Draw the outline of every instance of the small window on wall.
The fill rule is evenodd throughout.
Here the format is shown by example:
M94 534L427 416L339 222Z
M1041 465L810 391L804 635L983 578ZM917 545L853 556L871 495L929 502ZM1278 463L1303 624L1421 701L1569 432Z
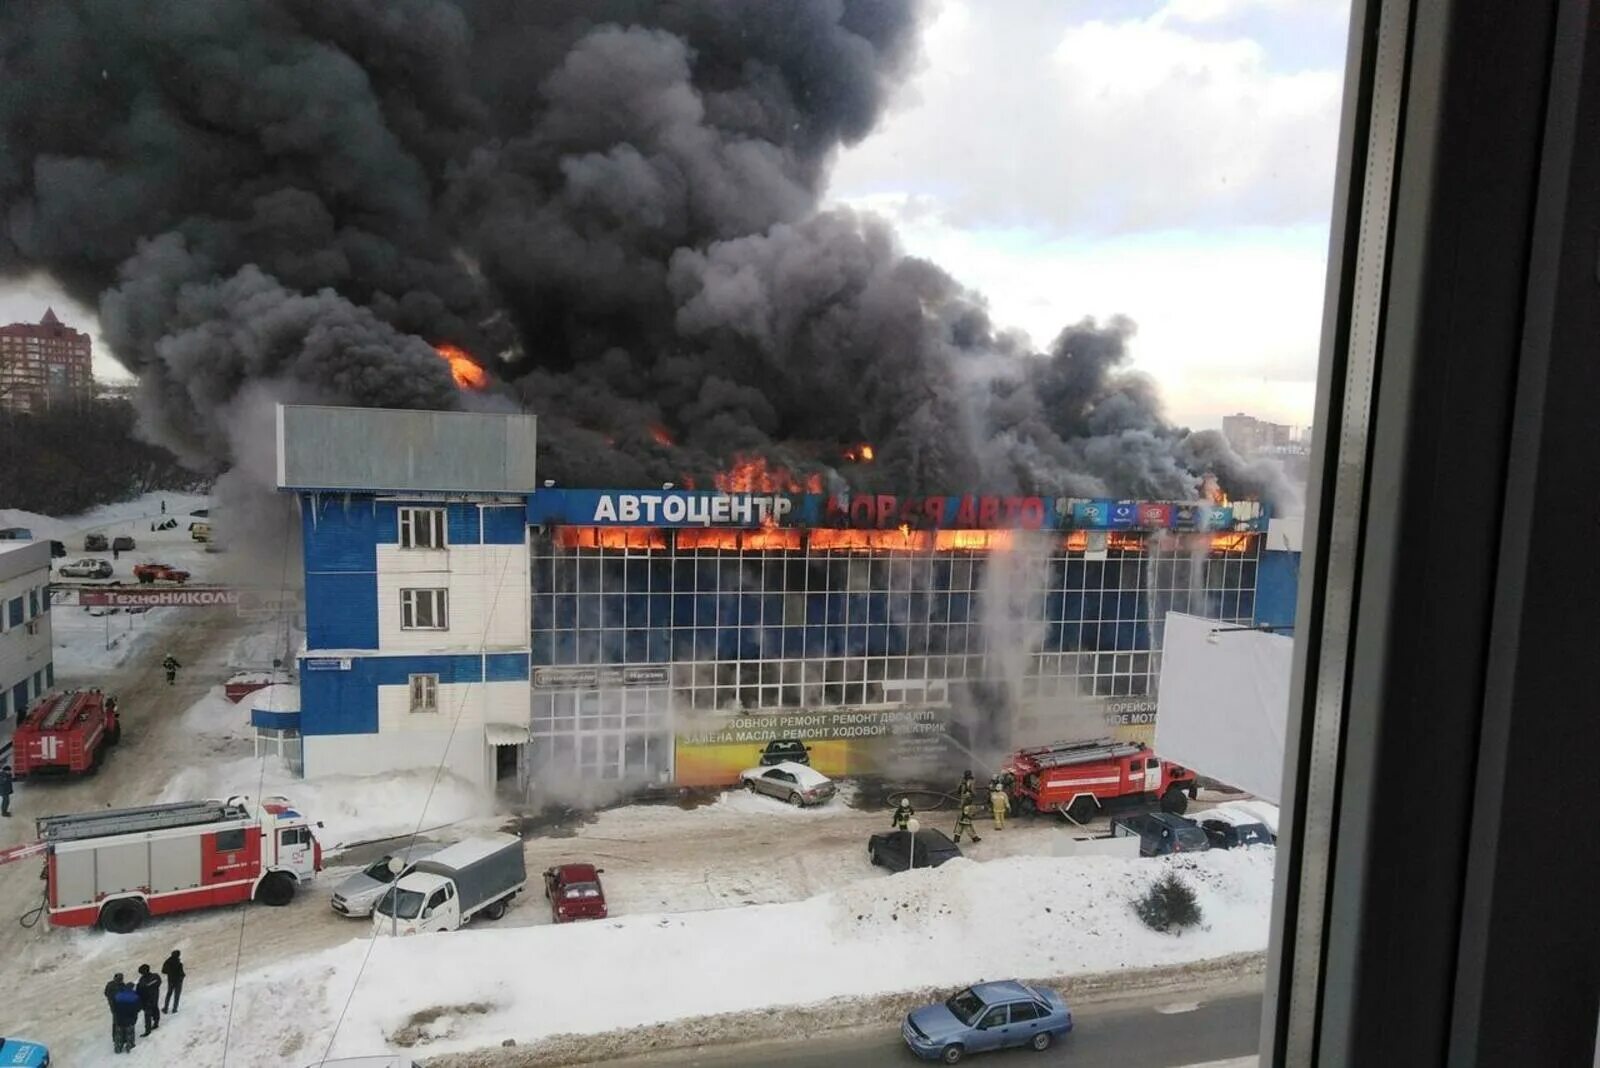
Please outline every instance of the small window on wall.
M398 510L399 546L405 549L443 549L446 545L446 514L443 508L413 508L403 507Z
M423 629L447 630L447 591L443 589L402 589L400 593L401 603L401 628L406 630Z
M438 689L439 677L435 674L414 674L409 677L409 690L410 694L409 709L412 714L430 714L438 712Z

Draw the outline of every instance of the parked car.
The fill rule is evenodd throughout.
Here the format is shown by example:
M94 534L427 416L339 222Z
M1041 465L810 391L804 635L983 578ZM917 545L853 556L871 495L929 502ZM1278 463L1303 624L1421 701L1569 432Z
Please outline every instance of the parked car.
M768 767L757 767L740 772L740 782L747 790L770 795L798 807L824 803L835 794L836 788L830 779L806 765L789 762L785 762Z
M331 900L333 910L349 917L369 917L378 899L389 885L412 863L432 856L444 847L434 843L418 843L399 854L387 855L341 882L334 889Z
M608 914L606 899L599 876L604 870L582 863L572 863L549 868L543 874L545 894L551 903L552 922L561 923L587 919L604 919Z
M209 517L209 508L201 508L190 511L189 515L197 517Z
M67 550L65 545L61 540L51 539L49 543L51 548L51 556L56 559L63 558L67 555Z
M62 564L57 570L60 577L68 577L96 579L110 578L113 573L113 565L107 560L96 558L81 558L69 563Z
M127 535L114 537L111 547L114 551L133 551L136 547L135 539Z
M895 873L913 868L936 867L952 859L962 856L959 846L940 831L932 829L918 829L914 835L905 831L892 831L873 834L868 841L868 855L873 865L887 867Z
M6 528L0 528L0 540L33 540L33 536L32 532L29 528L17 527L10 527Z
M101 533L91 533L84 536L83 551L88 552L104 552L110 550L110 544L105 534Z
M786 762L805 765L809 765L809 748L799 739L775 739L768 742L759 760L761 766L771 766Z
M17 1038L0 1037L0 1066L7 1068L49 1068L51 1061L48 1049L41 1044Z
M166 563L152 562L134 565L133 574L139 583L146 584L158 581L185 584L191 575L187 570L176 568Z
M1204 851L1210 848L1207 834L1192 820L1166 812L1154 812L1113 817L1109 830L1113 837L1134 836L1140 838L1140 856L1160 856L1180 852L1193 852Z
M1041 1052L1071 1032L1073 1025L1072 1013L1058 992L1014 980L976 984L943 1001L908 1012L902 1026L902 1036L912 1052L921 1058L955 1065L970 1053L1025 1046Z
M1256 814L1228 803L1198 814L1193 818L1206 834L1212 848L1226 849L1254 845L1266 845L1275 844L1275 835Z

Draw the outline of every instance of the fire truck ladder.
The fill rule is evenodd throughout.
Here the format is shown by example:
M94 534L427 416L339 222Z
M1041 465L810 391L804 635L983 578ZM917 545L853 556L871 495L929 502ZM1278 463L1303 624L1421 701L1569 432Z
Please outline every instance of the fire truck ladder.
M173 803L87 813L42 817L36 823L39 837L42 841L53 843L105 836L145 832L248 818L249 810L241 804L212 800Z
M1032 761L1038 768L1044 769L1121 758L1146 752L1146 747L1140 742L1119 742L1107 739L1091 741L1055 744L1020 750L1018 756Z
M70 721L78 695L74 693L64 693L55 696L50 702L48 710L44 712L39 720L40 730L58 730Z

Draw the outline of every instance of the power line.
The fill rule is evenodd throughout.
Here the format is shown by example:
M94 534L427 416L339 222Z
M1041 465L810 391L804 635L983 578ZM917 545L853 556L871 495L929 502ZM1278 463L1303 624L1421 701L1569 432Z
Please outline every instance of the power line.
M447 737L417 821L417 826L408 837L405 855L409 855L422 826L429 805L442 775L467 697L465 689L459 698L457 709L451 720L450 732ZM378 940L375 932L369 939L355 978L338 1016L324 1051L317 1064L325 1063L330 1054ZM497 580L494 584L494 594L484 618L484 629L476 655L480 657L480 682L486 689L488 682L487 672L483 667L481 659L486 653L489 625L493 618L504 584L505 572L514 556L514 551L508 551ZM480 539L484 520L483 508L479 506Z

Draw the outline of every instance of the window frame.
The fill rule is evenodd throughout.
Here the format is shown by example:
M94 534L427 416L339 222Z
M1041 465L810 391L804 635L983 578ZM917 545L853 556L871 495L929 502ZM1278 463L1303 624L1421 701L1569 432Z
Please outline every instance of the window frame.
M449 629L448 596L448 587L404 587L399 590L400 604L400 630L405 631L445 631ZM425 598L430 605L430 609L442 622L422 624L417 623L418 607Z
M408 676L408 715L437 715L439 711L439 697L438 693L440 678L439 673L413 673ZM429 699L418 703L419 683L422 684L422 689Z
M434 552L449 548L448 531L448 510L441 506L411 505L397 507L397 546L404 551ZM438 535L432 544L419 544L417 534L425 528L431 536Z

